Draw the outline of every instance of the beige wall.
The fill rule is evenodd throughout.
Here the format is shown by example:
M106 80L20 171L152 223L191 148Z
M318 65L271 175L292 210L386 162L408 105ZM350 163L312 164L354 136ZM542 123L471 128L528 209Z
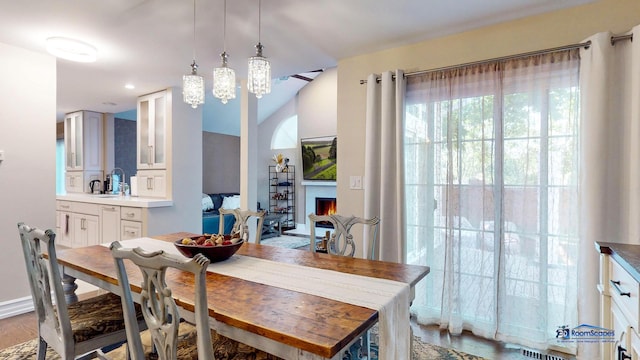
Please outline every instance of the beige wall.
M412 45L340 60L338 66L338 153L338 211L343 214L363 215L363 190L350 190L348 180L350 175L364 175L365 109L366 85L360 85L359 80L367 78L368 74L398 69L409 72L465 63L508 55L578 43L597 32L608 31L618 34L628 31L631 27L640 23L640 0L601 0L591 4L522 19L442 38L435 39Z
M274 154L280 153L289 158L292 164L296 166L296 222L303 225L306 219L305 208L305 193L304 188L300 183L302 179L302 168L299 138L304 138L337 135L337 100L336 96L337 82L337 68L326 69L326 70L307 85L292 99L267 119L259 125L258 158L259 170L257 174L258 186L257 192L258 200L263 208L268 209L269 204L268 165L274 165L272 158ZM297 114L298 118L298 137L295 149L271 150L271 141L274 133L281 122Z
M56 90L56 62L54 57L29 51L0 43L0 150L4 152L5 160L0 162L0 275L4 282L0 294L0 303L7 301L26 297L24 305L33 306L26 274L26 269L18 234L17 223L21 221L38 227L55 229L55 194Z

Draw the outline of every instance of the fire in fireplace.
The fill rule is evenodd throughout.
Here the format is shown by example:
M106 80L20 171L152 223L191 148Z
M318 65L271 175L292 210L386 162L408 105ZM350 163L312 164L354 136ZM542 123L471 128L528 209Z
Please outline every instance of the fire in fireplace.
M336 213L336 198L316 197L315 200L315 215L331 215ZM316 227L333 228L333 225L329 222L324 221L322 222L317 222Z

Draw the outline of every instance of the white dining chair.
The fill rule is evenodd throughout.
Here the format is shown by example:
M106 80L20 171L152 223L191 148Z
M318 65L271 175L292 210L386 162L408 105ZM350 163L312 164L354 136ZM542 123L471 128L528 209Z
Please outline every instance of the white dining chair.
M312 213L308 215L310 222L310 239L316 238L316 227L319 222L331 223L333 229L327 242L327 252L331 254L354 257L356 248L351 231L352 227L357 224L363 225L366 231L369 231L371 240L367 249L364 254L367 259L372 260L376 259L377 238L380 220L377 216L370 219L352 216L344 216L336 214L326 215L317 215ZM311 249L315 252L315 247L312 243Z
M120 297L112 293L108 293L69 304L65 300L60 269L57 260L55 245L55 233L51 230L42 230L19 222L18 226L38 327L38 340L37 359L42 360L46 359L47 345L63 359L87 359L94 358L97 350L103 347L121 343L126 340L125 325ZM132 314L133 322L143 317L133 309Z
M324 215L317 215L312 213L308 215L310 222L310 239L315 239L316 235L316 227L319 222L329 223L333 227L326 244L326 250L329 254L353 257L355 255L356 247L351 230L354 225L359 224L363 225L365 231L369 231L370 239L369 246L365 253L365 257L369 260L376 260L377 238L380 220L376 217L368 219L352 216L343 216L338 214ZM351 355L355 356L367 358L370 352L371 334L369 330L361 338L360 342L353 345L349 350ZM312 241L310 247L312 251L316 252L316 247Z
M219 211L220 215L219 228L219 234L224 234L224 214L233 214L235 218L235 222L231 233L240 233L241 238L248 230L248 220L253 217L257 218L258 220L255 233L255 243L260 245L265 215L265 210L255 211L247 210L238 208L234 209L230 209L220 208Z
M122 304L125 314L128 344L107 353L100 353L100 359L117 360L123 359L143 360L149 358L149 354L154 353L161 360L188 359L241 359L280 359L262 351L220 335L214 330L210 329L206 288L206 271L210 261L200 253L191 259L166 253L163 251L147 252L140 248L124 249L118 241L111 243L110 248L116 264L119 285L123 293ZM165 274L169 268L185 271L193 274L195 290L194 297L194 307L195 325L181 319L177 304L172 296L172 292L165 282ZM139 268L143 275L140 297L140 302L148 329L140 333L133 318L133 299L126 267L124 263L125 258L129 260Z

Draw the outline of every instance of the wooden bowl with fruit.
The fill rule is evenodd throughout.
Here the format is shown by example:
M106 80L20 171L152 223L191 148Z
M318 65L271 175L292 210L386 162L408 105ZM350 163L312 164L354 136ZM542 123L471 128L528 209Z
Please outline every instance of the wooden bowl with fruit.
M243 240L239 237L232 237L231 235L209 234L205 234L199 236L189 237L179 240L174 243L177 249L184 255L188 257L192 257L199 253L200 253L209 259L211 263L223 261L231 257L240 247L243 243Z

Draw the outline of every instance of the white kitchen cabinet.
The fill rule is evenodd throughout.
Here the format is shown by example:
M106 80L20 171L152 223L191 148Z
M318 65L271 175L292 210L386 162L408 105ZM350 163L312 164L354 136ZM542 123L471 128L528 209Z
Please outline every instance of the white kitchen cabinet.
M120 235L122 241L126 240L142 237L142 223L133 221L121 220L121 233Z
M615 341L611 349L612 351L609 355L608 353L610 359L617 359L621 358L620 354L627 354L629 349L630 341L629 330L631 330L628 325L626 319L616 304L614 303L611 307L612 328L615 332Z
M610 359L621 360L625 359L640 360L638 355L640 351L640 337L639 333L640 325L640 277L636 260L640 251L640 246L636 245L607 243L596 242L596 246L600 252L600 277L598 287L601 297L601 306L600 313L601 327L614 330L614 342L601 342L602 359ZM618 256L610 256L614 253Z
M137 109L137 166L138 170L145 169L166 169L167 165L167 159L168 113L167 108L169 100L167 96L167 91L163 90L158 92L142 96L138 98Z
M120 240L121 212L121 207L112 205L100 205L100 243L105 243Z
M72 245L71 233L72 229L71 218L71 206L69 203L62 201L58 201L56 204L56 244L61 245L67 247L71 247Z
M102 113L87 111L79 111L65 115L64 131L66 170L102 170L102 151L103 129Z
M82 247L90 245L96 245L99 241L99 217L96 215L92 215L77 213L73 213L71 217L72 221L72 234L71 247Z
M102 180L103 152L103 114L89 111L79 111L65 115L64 128L65 158L65 166L66 170L65 181L65 188L68 193L88 192L88 185L89 181L95 179Z
M170 197L167 191L166 170L140 170L137 172L138 192L139 197L153 197L168 198Z
M637 332L635 332L635 331L631 333L631 338L630 351L632 359L640 359L640 337Z
M122 207L120 213L121 217L121 221L120 236L121 240L125 240L142 237L144 233L143 220L143 211L141 208L129 207Z
M100 216L98 204L93 204L69 201L62 201L58 200L56 203L56 215L58 220L57 231L57 243L64 246L71 247L81 247L100 243Z

